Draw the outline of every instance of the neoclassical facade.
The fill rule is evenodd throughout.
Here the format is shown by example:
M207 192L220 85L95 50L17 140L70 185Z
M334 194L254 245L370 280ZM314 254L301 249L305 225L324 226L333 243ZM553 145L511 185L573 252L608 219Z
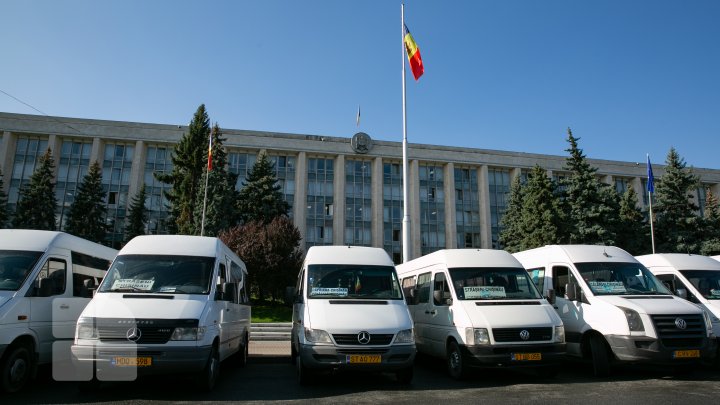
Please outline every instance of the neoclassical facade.
M340 137L223 129L229 169L239 175L238 188L261 152L267 153L272 160L285 197L291 208L291 217L303 236L303 246L348 244L382 247L399 263L402 250L403 187L401 142L379 141L364 133ZM39 157L50 147L56 164L57 219L61 227L75 194L91 162L98 161L102 166L107 208L107 222L112 228L107 241L118 247L122 242L128 204L142 184L146 184L146 206L151 213L147 233L166 233L167 202L163 196L169 187L156 179L153 173L172 170L171 152L188 128L182 125L167 125L0 113L0 165L10 208L14 209L21 185L28 180ZM566 157L515 152L416 144L408 147L409 179L410 254L413 258L439 249L464 247L497 248L501 217L506 207L512 178L526 174L536 164L546 169L551 177L561 179ZM640 205L647 204L645 163L589 159L603 181L614 186L621 193L631 186L641 198ZM694 173L700 176L701 185L695 193L696 202L703 210L706 188L717 194L720 190L720 170L694 168ZM657 164L653 174L660 178L664 169Z

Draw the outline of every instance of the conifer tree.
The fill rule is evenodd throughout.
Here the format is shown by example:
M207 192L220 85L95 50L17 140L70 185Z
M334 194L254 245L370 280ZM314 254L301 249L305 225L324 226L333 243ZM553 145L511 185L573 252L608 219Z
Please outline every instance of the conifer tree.
M634 255L639 255L651 252L651 248L649 226L642 211L638 206L638 200L637 195L632 187L629 187L622 196L620 202L620 209L619 213L620 219L619 225L617 229L617 246L629 252Z
M136 236L143 235L145 234L145 229L148 219L148 210L145 205L146 195L146 189L145 184L142 184L138 192L132 199L128 210L128 214L127 218L128 222L125 231L125 241L126 243Z
M656 218L654 230L655 231L656 251L666 253L699 253L701 245L701 218L695 213L700 209L693 201L693 192L698 184L699 178L693 174L691 169L686 168L686 164L673 147L667 155L665 171L655 187L653 210Z
M39 158L38 165L27 183L21 186L15 214L13 221L13 227L19 229L57 230L56 218L55 213L58 205L55 193L54 172L54 161L51 150L49 147L45 154Z
M194 235L199 233L199 229L195 229L195 221L193 217L198 191L202 182L202 176L207 157L210 131L209 120L204 104L201 104L196 111L189 125L188 131L174 148L172 158L173 166L172 173L154 174L159 181L172 185L166 196L170 204L168 219L169 230L173 233Z
M522 225L523 213L523 194L525 189L522 184L519 176L516 176L511 185L508 204L504 214L501 220L502 228L499 239L500 245L506 250L510 252L515 252L520 251L519 246L521 245L523 237Z
M243 184L243 188L239 191L238 210L242 222L259 221L267 224L275 218L279 216L287 216L289 207L280 190L281 189L271 163L265 153L261 153L257 161L249 172L246 180Z
M572 131L568 128L568 141L570 148L565 150L571 155L566 159L565 169L570 171L571 175L563 180L565 203L569 210L569 242L575 244L599 244L614 245L616 241L616 229L619 223L619 195L610 186L601 182L597 176L597 168L591 166L577 143L579 139L573 136Z
M64 230L68 233L101 244L104 240L108 231L108 227L105 221L106 213L106 209L104 199L105 195L102 184L102 170L98 162L96 161L91 164L88 172L79 187L73 203L69 210Z
M704 237L701 243L701 254L709 256L720 255L720 200L708 190L706 196L706 201L704 213Z
M208 173L207 157L203 175L198 192L194 213L194 225L197 230L203 230L203 236L217 236L220 231L230 228L238 223L238 216L235 203L238 199L238 193L235 189L235 184L237 180L237 175L229 172L227 168L227 155L223 145L225 140L219 127L216 123L212 130L212 167L209 171L207 198L205 192L205 184ZM202 221L204 204L205 206L205 222L203 227Z
M7 202L8 204L7 196L4 191L4 187L3 176L1 169L0 171L0 229L5 228L5 224L8 222L9 216L8 207Z

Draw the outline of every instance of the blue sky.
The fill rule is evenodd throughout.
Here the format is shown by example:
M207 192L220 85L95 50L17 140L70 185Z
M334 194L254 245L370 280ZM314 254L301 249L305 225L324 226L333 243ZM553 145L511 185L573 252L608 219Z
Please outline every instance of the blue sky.
M402 136L401 50L400 2L387 0L287 0L185 1L3 0L0 4L0 89L49 115L170 124L187 124L200 103L206 104L211 120L226 128L350 137L355 133L358 104L362 111L360 128L374 139L400 141ZM406 0L404 16L421 52L426 71L417 83L407 71L408 142L561 155L566 155L566 128L571 127L589 158L644 162L647 152L654 163L663 163L670 148L675 147L689 166L720 169L720 0L479 0L457 1ZM0 111L33 114L37 112L0 92Z

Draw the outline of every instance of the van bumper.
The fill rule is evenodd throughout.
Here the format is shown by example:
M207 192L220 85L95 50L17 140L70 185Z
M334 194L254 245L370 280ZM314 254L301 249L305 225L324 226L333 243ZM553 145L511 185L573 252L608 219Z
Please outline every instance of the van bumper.
M373 348L367 347L358 348L346 347L340 348L335 346L323 345L300 345L299 354L303 365L308 368L316 370L327 369L325 370L340 369L355 370L378 371L388 371L401 370L413 366L416 352L415 344L411 345L397 345ZM381 354L381 362L369 364L355 364L349 363L349 355L374 355Z
M193 373L202 371L207 363L213 346L189 346L173 347L136 345L138 346L124 346L102 347L73 345L71 349L76 367L94 367L97 372L98 378L102 380L112 380L114 375L120 376L124 374L133 375L170 374L181 373ZM119 366L119 358L150 358L151 365L146 366Z
M473 367L502 367L533 367L553 365L558 364L565 360L566 352L566 343L552 343L550 344L526 345L525 346L511 345L498 345L486 346L476 345L472 346L462 345L460 347L466 365ZM530 354L533 353L540 353L540 360L514 360L512 355L521 354Z
M679 364L690 364L713 360L717 354L717 339L702 339L701 345L697 346L682 348L665 348L658 339L641 336L606 335L606 339L616 357L620 361L650 363L663 365L668 364L674 365ZM695 350L699 351L699 357L679 357L677 356Z

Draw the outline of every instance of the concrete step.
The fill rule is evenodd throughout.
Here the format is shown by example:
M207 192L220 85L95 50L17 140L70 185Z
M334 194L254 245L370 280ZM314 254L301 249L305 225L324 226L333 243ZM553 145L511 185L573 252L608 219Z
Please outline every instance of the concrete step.
M292 327L292 323L252 323L251 328L250 341L289 341L290 339Z

